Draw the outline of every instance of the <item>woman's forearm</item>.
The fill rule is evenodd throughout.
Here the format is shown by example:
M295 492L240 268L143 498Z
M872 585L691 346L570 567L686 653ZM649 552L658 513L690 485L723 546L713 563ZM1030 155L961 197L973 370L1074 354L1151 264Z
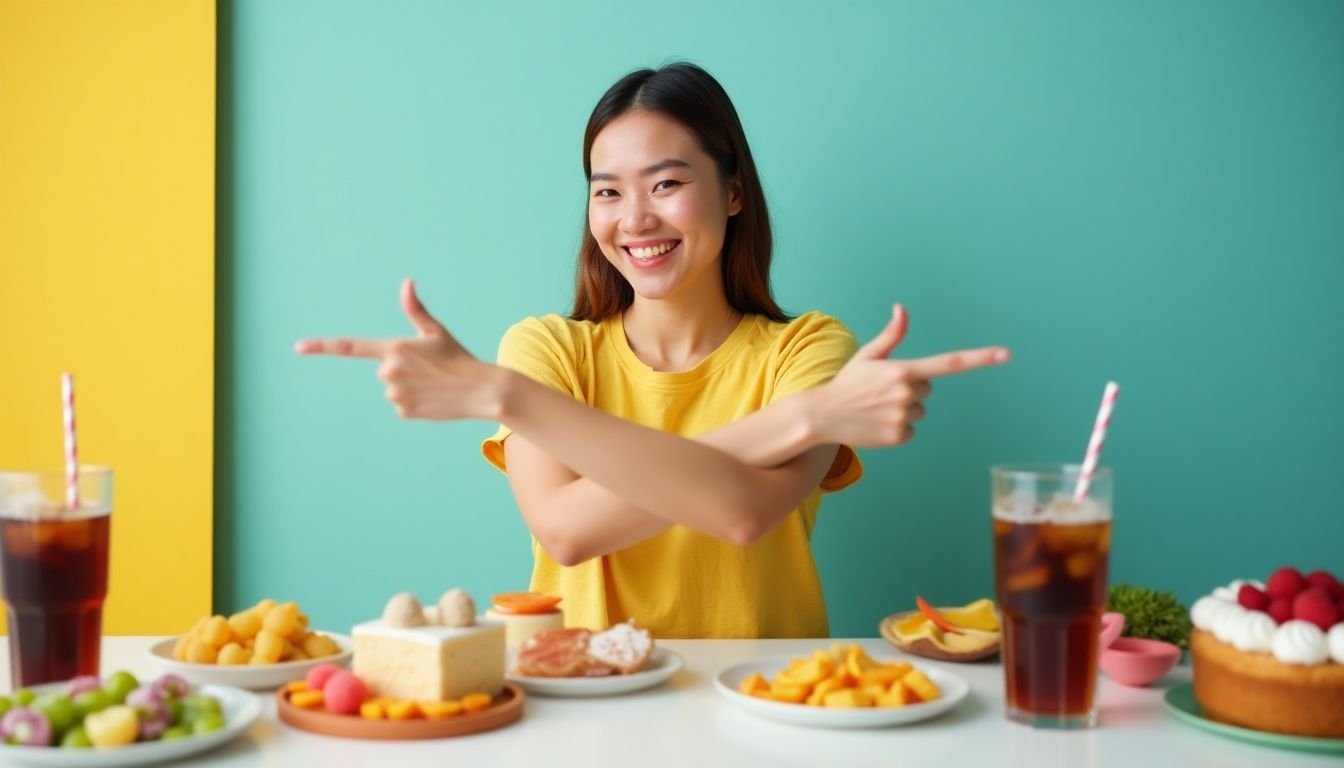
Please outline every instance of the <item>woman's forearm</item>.
M536 498L525 498L527 491L521 482L513 484L527 524L544 548L561 564L570 565L642 542L670 527L672 522L640 509L591 479L569 473L569 477L546 492L535 494ZM693 439L723 451L746 463L762 468L776 467L795 459L811 447L805 400L796 395L756 411L739 420L701 435ZM515 437L506 450L510 452L510 467L515 463L514 452L535 452L536 447Z
M677 523L733 541L753 540L767 523L771 526L810 491L770 470L751 463L773 464L787 458L789 451L806 452L813 440L807 418L790 419L786 408L727 432L692 440L635 424L590 407L519 374L505 371L502 379L499 420L578 475L604 488L631 506L670 523ZM765 436L784 427L772 440ZM740 450L748 460L733 455Z

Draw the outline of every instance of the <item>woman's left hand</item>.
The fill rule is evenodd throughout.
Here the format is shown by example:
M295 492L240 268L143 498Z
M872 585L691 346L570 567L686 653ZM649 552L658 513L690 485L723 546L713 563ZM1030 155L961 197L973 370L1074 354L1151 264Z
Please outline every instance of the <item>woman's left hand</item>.
M401 417L434 420L449 420L467 418L492 418L498 409L499 392L497 366L477 360L432 316L417 297L412 280L406 279L401 288L402 308L417 332L414 338L374 340L349 338L305 339L296 343L295 351L303 355L329 355L380 360L377 376L386 386L386 396Z

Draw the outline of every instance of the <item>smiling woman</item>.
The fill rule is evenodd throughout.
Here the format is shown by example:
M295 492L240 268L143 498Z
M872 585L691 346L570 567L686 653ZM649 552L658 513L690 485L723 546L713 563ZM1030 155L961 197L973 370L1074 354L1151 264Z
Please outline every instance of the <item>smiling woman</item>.
M790 319L775 302L770 291L771 235L764 195L737 113L721 87L704 69L677 63L658 70L639 70L619 80L598 102L585 133L583 164L590 192L572 315L527 318L505 333L495 366L474 359L420 303L409 280L403 287L402 306L420 335L414 339L380 341L341 339L300 341L299 352L376 357L389 398L403 417L437 419L486 418L501 426L481 447L486 458L506 475L535 543L531 590L563 597L567 625L597 629L632 618L660 637L826 636L829 622L810 544L822 493L847 488L863 474L853 446L894 446L910 441L932 378L1007 361L1007 350L989 347L914 360L886 360L905 333L906 315L898 305L884 331L861 349L840 321L815 311Z

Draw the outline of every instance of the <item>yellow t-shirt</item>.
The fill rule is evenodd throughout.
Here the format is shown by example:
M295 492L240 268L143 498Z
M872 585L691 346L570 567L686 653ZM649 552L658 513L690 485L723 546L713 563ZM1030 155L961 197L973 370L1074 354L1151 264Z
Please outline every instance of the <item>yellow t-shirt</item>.
M530 589L562 597L567 625L599 629L631 617L661 638L826 637L829 633L823 595L810 544L822 492L841 490L859 479L863 469L853 450L843 445L824 480L773 530L746 548L676 525L636 545L569 567L559 565L533 539L534 568ZM557 315L526 319L510 328L500 343L498 363L597 408L639 424L690 437L727 425L783 397L820 385L832 378L857 349L852 333L834 318L813 311L784 324L756 315L746 315L722 345L689 371L658 373L639 360L629 346L619 314L598 323L573 321ZM511 431L503 426L481 445L485 459L506 472L503 442Z

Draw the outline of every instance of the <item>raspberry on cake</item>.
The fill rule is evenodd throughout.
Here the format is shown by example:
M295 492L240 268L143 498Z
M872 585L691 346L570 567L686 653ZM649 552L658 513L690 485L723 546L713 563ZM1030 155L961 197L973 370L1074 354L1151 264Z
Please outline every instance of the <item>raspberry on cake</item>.
M1195 627L1191 639L1195 697L1212 719L1252 729L1298 735L1335 738L1344 737L1344 623L1333 593L1339 582L1333 575L1319 570L1304 578L1296 568L1284 567L1274 572L1263 587L1255 582L1236 582L1196 601L1190 613Z

